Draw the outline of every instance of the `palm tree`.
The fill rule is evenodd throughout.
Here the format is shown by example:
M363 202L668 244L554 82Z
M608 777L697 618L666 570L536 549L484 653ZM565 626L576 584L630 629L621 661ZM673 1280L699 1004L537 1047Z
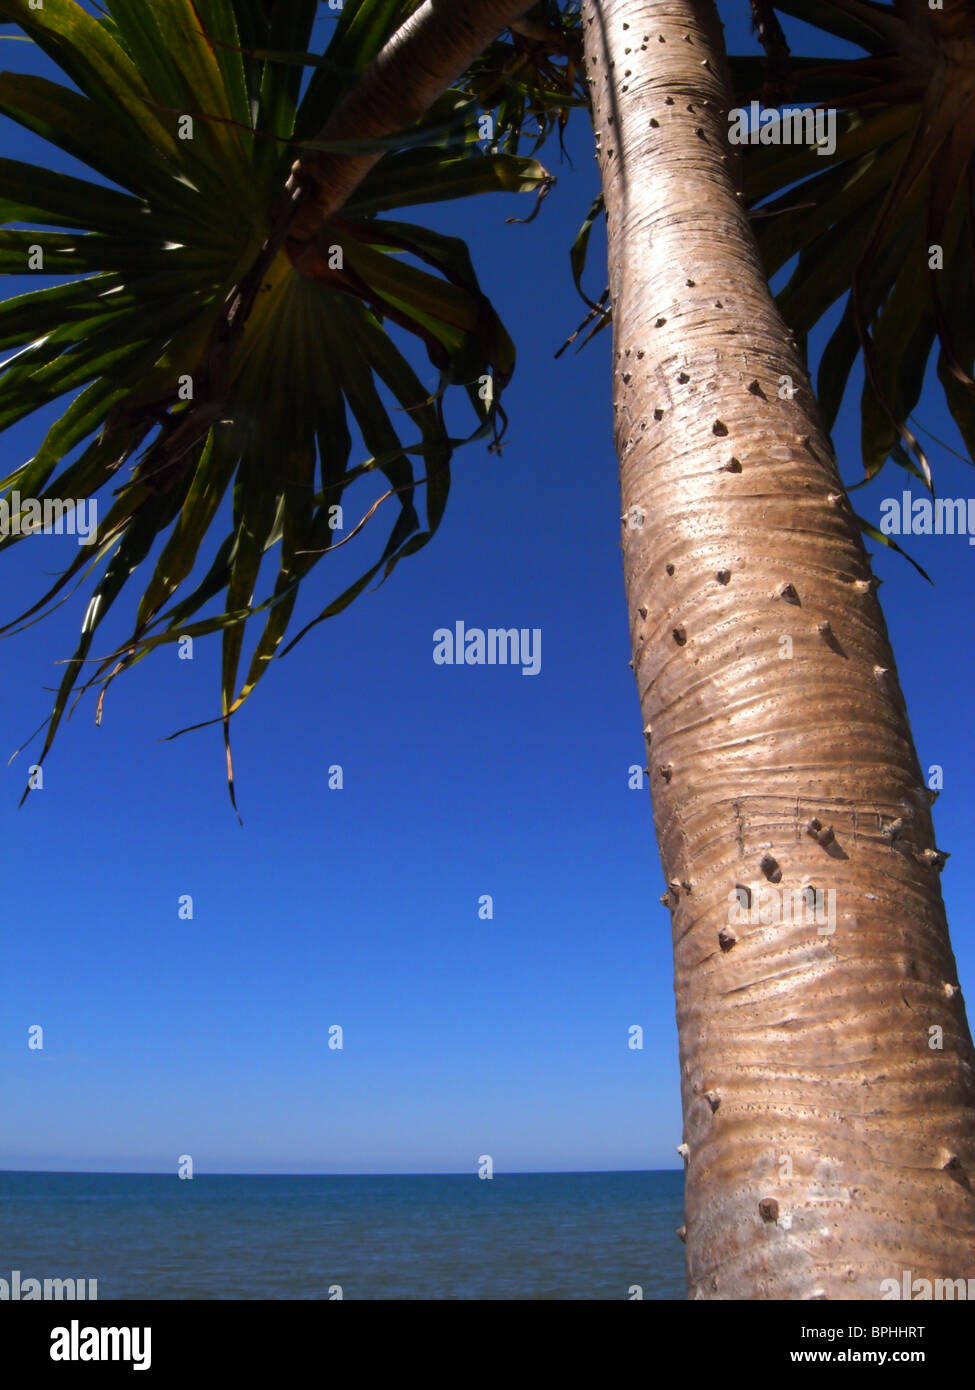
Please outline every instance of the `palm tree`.
M346 7L323 57L307 54L316 4L266 5L260 0L124 0L96 19L70 0L0 0L0 11L44 47L79 90L3 75L0 110L80 158L127 193L3 160L3 222L31 225L0 234L3 268L85 275L0 306L0 346L22 347L0 379L0 427L83 385L32 459L2 482L26 498L88 497L136 462L99 527L96 542L23 619L30 620L79 573L107 559L47 729L45 757L102 620L159 535L170 532L140 601L131 637L81 688L107 683L164 642L222 632L222 726L228 725L282 644L299 584L336 543L332 510L356 478L381 470L400 509L381 558L319 615L326 618L431 538L444 510L452 449L442 399L452 384L468 390L476 435L502 431L500 397L513 365L513 346L480 289L463 244L381 215L401 206L498 188L547 189L545 169L516 151L527 111L549 126L576 102L580 30L608 218L616 428L633 653L674 942L685 1130L688 1275L692 1297L879 1298L883 1278L972 1276L975 1211L968 1178L975 1158L975 1062L944 920L930 812L863 543L806 375L802 336L832 301L812 280L832 236L840 253L829 283L853 305L827 371L836 398L863 343L870 373L869 469L893 457L924 475L925 463L906 424L912 387L889 363L907 322L925 356L938 335L957 415L971 410L964 370L971 348L952 306L922 343L927 313L883 240L925 191L952 228L960 153L937 163L949 128L929 129L957 9L930 23L927 78L919 68L917 13L848 1L814 7L874 45L870 70L796 60L789 80L850 109L832 165L804 149L750 150L739 189L725 121L732 85L711 0L583 0L581 16L521 4L372 0ZM232 526L189 596L176 598L232 485ZM442 376L433 398L386 331L390 323L415 335ZM832 178L824 211L795 219L805 177ZM777 310L765 277L798 252L800 269ZM376 382L406 409L418 436L405 443L394 429ZM272 594L254 600L260 562L280 542L280 568ZM244 624L260 614L265 626L239 687ZM922 115L903 122L891 106L910 81ZM350 468L350 412L372 457ZM482 104L495 112L493 145L480 153ZM739 92L756 79L754 65L736 65ZM301 64L319 69L299 102ZM415 512L419 484L426 484L426 529ZM195 617L222 590L222 613ZM814 909L835 902L828 928Z
M975 1205L968 1181L975 1161L975 1060L947 934L930 810L867 557L795 339L774 304L728 152L728 86L716 9L700 0L583 0L585 46L607 216L614 343L614 411L622 490L624 567L634 659L673 934L685 1134L687 1271L691 1297L878 1298L883 1280L909 1267L931 1278L975 1272ZM835 931L820 931L812 913L781 910L808 890L836 897ZM932 1024L952 1040L941 1052L928 1047Z

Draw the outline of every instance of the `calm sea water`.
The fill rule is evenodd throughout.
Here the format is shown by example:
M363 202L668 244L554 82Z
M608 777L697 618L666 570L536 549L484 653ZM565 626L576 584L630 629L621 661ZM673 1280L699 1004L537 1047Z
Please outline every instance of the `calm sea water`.
M631 1285L641 1285L644 1299L684 1299L683 1246L674 1231L682 1222L682 1172L499 1174L489 1181L470 1176L196 1176L190 1181L162 1175L0 1172L0 1279L19 1269L22 1278L98 1278L98 1299L328 1299L331 1286L340 1285L344 1299L628 1299Z

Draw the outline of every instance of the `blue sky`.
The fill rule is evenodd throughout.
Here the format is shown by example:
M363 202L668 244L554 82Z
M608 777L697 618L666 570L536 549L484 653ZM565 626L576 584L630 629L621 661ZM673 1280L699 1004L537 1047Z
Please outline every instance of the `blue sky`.
M480 277L519 347L519 367L505 401L512 427L501 459L476 444L457 454L448 514L434 543L279 662L234 725L234 752L243 828L228 805L218 727L164 744L166 734L218 712L218 641L198 643L191 663L166 648L114 685L99 729L87 700L58 738L40 791L18 810L28 756L0 769L0 833L8 846L0 1001L0 1168L172 1171L190 1153L199 1172L472 1172L485 1152L499 1171L677 1167L681 1127L669 925L648 794L627 788L627 768L644 760L621 580L616 464L612 445L608 332L579 354L552 355L585 312L571 285L567 250L597 188L590 136L581 118L568 138L573 166L544 153L559 183L530 227L505 224L531 207L513 196L430 209L429 222L469 241ZM935 811L938 843L954 854L942 876L963 988L975 984L972 862L971 624L975 553L963 537L914 537L910 549L936 582L932 589L900 557L871 544L922 765L942 764L945 786ZM57 660L71 653L87 599L82 592L50 618L0 645L0 753L10 755L47 713ZM461 619L469 626L541 628L542 672L530 678L511 667L435 666L432 633ZM74 552L70 538L41 537L0 556L3 616L21 611ZM385 535L376 530L316 569L298 616L311 617L377 555ZM0 120L2 153L70 169L72 162ZM975 496L971 467L930 446L940 494ZM859 478L856 402L848 401L835 437L845 478ZM905 476L892 466L858 497L858 511L876 522L882 497L900 494ZM37 418L0 438L4 474L37 448ZM934 382L916 413L928 430L961 448ZM722 4L731 49L751 47L744 5ZM0 65L47 72L25 44L2 44ZM44 1051L27 1049L28 1027L44 1026ZM478 920L479 895L493 895L494 920ZM595 240L589 289L605 281ZM344 789L328 790L330 765L342 764ZM627 1047L630 1025L643 1026L643 1050ZM342 1051L327 1047L333 1024L345 1031ZM193 920L177 917L184 894L193 895Z

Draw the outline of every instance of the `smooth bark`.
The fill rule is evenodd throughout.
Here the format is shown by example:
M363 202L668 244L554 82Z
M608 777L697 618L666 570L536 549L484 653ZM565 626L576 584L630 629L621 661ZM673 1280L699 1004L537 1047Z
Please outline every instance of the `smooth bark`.
M507 26L519 19L533 0L426 0L393 34L379 55L338 106L316 139L322 141L375 140L400 133L414 124ZM341 208L367 173L380 159L383 153L339 154L312 151L297 161L293 169L291 186L301 190L300 204L289 227L289 234L294 241L307 240L326 220Z
M607 210L614 345L614 413L622 493L624 571L634 660L674 948L686 1163L686 1251L691 1298L879 1299L886 1280L975 1278L975 1058L946 927L930 809L868 560L800 359L771 297L736 182L736 158L727 138L729 91L720 26L712 0L583 0L586 59ZM835 931L808 909L781 921L785 897L808 887L836 897ZM638 901L666 921L648 880Z

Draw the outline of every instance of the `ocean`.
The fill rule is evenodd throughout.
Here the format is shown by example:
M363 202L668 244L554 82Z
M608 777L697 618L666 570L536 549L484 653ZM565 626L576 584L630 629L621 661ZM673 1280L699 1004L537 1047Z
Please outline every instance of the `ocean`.
M686 1295L682 1244L674 1231L682 1224L683 1173L676 1171L529 1174L391 1176L178 1176L145 1174L0 1172L0 1281L43 1279L97 1279L97 1299L310 1299L623 1300L638 1297L681 1301Z

